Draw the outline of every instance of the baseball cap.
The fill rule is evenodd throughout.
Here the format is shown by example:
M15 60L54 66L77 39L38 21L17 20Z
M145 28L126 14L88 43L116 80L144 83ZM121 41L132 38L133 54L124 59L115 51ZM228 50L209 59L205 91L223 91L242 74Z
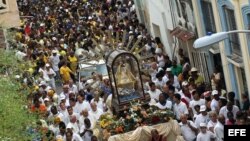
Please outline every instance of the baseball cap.
M200 127L207 127L206 123L200 123Z
M188 85L188 82L187 81L183 81L182 83L182 87L183 85L184 87Z
M212 93L212 95L217 95L218 93L218 91L217 90L213 90Z
M198 71L197 68L193 67L191 70L191 72L197 72Z
M45 101L49 101L49 98L47 97L43 100Z
M200 112L202 112L206 111L206 106L205 105L201 105L200 108Z

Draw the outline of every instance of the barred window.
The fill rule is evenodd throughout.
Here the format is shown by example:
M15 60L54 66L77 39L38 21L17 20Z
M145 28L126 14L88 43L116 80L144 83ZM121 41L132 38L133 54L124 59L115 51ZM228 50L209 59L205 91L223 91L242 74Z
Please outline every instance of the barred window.
M233 9L229 9L227 6L223 6L224 13L225 15L226 27L227 31L236 30L237 30L237 27L235 17L234 11ZM240 46L238 34L231 34L229 37L230 45L232 52L233 53L234 53L241 56L241 48Z
M214 18L212 9L212 5L210 1L206 0L202 0L201 2L201 6L203 17L204 22L205 26L206 33L210 32L214 33L216 32L216 28Z

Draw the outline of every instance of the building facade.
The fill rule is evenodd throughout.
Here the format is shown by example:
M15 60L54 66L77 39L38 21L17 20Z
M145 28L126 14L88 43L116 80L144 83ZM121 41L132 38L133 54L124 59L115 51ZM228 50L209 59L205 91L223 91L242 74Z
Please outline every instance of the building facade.
M196 19L194 12L195 12L193 6L192 1L186 0L156 0L158 1L152 0L134 0L137 10L137 14L140 21L145 24L147 28L150 32L152 36L156 37L160 37L165 47L165 52L169 55L171 59L175 59L178 60L178 50L183 49L187 57L189 57L191 65L197 67L207 83L210 83L210 75L213 71L212 67L213 63L212 64L210 60L211 56L208 52L198 52L192 48L193 43L198 36L197 30Z
M228 91L235 91L237 99L241 99L241 95L250 89L250 75L248 75L250 71L250 59L249 55L250 51L250 34L231 34L229 38L217 44L212 45L208 48L204 50L195 50L193 47L193 43L197 38L219 32L235 30L250 30L250 0L168 0L170 1L162 0L134 0L137 8L138 16L141 22L145 24L153 36L158 36L161 38L166 49L167 54L173 58L178 56L176 52L180 47L184 50L190 59L191 65L197 67L201 73L205 78L207 83L210 83L210 77L213 72L215 67L220 69L224 77L225 81L224 88Z
M250 20L250 0L191 0L195 6L196 20L198 33L199 37L205 36L209 32L209 34L218 32L236 30L249 30ZM215 59L216 54L219 54L223 70L225 81L227 91L235 91L237 99L241 99L241 95L246 92L250 89L250 75L248 75L250 71L249 60L250 47L249 38L249 34L231 34L228 39L223 41L218 44L213 45L210 49L210 53L213 53Z

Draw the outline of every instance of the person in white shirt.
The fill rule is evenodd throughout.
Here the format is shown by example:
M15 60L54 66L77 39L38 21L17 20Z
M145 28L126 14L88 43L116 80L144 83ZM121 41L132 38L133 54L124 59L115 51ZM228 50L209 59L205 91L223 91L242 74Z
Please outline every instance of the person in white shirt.
M84 125L84 119L87 118L90 120L91 124L91 129L92 129L95 123L94 122L94 116L86 109L84 110L83 110L79 119L79 127L85 126Z
M69 91L71 91L75 94L78 93L78 89L76 85L75 85L73 80L71 78L68 83L69 83Z
M45 82L46 81L54 90L56 88L55 83L55 79L53 78L57 75L56 74L52 68L51 68L49 64L46 64L45 67L45 69L40 69L39 71L43 74L43 78Z
M159 71L156 75L156 81L154 81L155 84L158 89L162 90L162 87L165 86L163 85L167 83L162 79L164 75L164 73L162 69L161 71Z
M161 93L159 96L159 101L155 104L156 108L157 106L158 108L163 110L164 109L171 109L172 107L172 102L168 100L166 100L165 96Z
M211 110L214 111L219 112L219 94L217 90L213 90L212 92L213 98L210 105Z
M195 120L195 125L199 128L200 123L206 123L207 124L209 120L209 117L206 110L206 106L205 105L201 105L200 108L200 112L202 112L198 115L197 116Z
M228 117L227 114L230 110L233 114L234 116L234 119L236 119L236 114L239 110L238 106L234 105L233 104L231 101L228 101L226 106L223 106L220 110L219 114L222 115L220 114L224 115L224 116L227 121Z
M200 123L199 127L200 125L200 132L197 136L197 140L195 141L215 141L216 139L216 137L211 131L207 130L207 126L206 123Z
M224 141L224 131L225 117L223 115L219 115L218 117L218 121L214 128L214 132L216 136L217 140L218 141Z
M196 114L196 110L194 108L195 105L201 105L199 106L204 105L205 105L205 99L201 99L200 96L196 90L193 90L191 93L193 97L193 100L191 100L189 106L189 110L192 111L193 115Z
M59 107L60 106L59 112L63 114L63 118L64 118L63 120L67 126L68 122L69 124L69 117L68 119L69 116L68 111L64 102L60 102L60 103Z
M102 109L104 112L104 106L103 97L102 99L99 95L99 92L97 91L95 91L93 96L94 98L89 102L91 103L95 103L96 104L98 108Z
M58 64L59 64L60 61L59 56L60 55L58 55L56 50L52 50L52 54L49 59L50 62L52 66L52 68L55 72L56 73L56 77L59 78L60 77Z
M151 101L151 102L155 103L153 102L158 102L159 100L159 96L162 92L158 89L156 87L154 82L151 82L149 83L150 89L147 93L150 95Z
M217 123L217 113L214 111L210 111L209 113L209 117L210 119L207 125L208 129L209 130L214 133L214 128Z
M156 81L156 75L158 71L157 69L158 69L157 63L155 62L154 61L151 65L151 69L150 72L151 70L150 76L151 74L151 79L152 81Z
M90 106L91 106L91 110L89 111L91 115L92 114L94 117L94 122L96 122L103 113L103 110L97 107L96 103L91 103Z
M48 85L45 81L41 81L39 84L39 91L46 91L48 94L48 91L52 89L49 85L48 87Z
M79 113L74 112L73 108L71 107L73 106L68 106L67 109L68 114L68 118L69 120L69 116L75 115L77 120L78 121L79 121L80 115Z
M172 74L172 69L171 68L167 68L165 72L165 75L163 77L163 81L166 82L169 80L169 76L168 78L169 74Z
M77 125L77 120L75 115L71 115L70 117L70 121L67 125L67 130L68 128L72 129L73 133L79 134L80 129L79 128L78 123Z
M184 114L188 115L189 114L186 104L181 101L181 95L177 93L178 94L174 94L174 103L175 101L174 108L174 113L176 117L177 120L180 120L180 115Z
M84 124L80 129L80 136L82 137L83 141L91 141L91 137L93 136L93 132L91 128L91 123L89 119L87 118L84 119Z
M194 121L188 120L187 121L187 117L184 113L180 118L181 118L181 122L179 124L181 129L181 133L183 136L185 140L186 141L195 141L196 137L196 132L197 134L198 130L196 126L193 122Z
M85 95L83 94L79 94L77 98L79 100L76 102L75 109L76 107L76 112L80 114L84 109L87 109L88 111L91 110L89 102L85 100Z

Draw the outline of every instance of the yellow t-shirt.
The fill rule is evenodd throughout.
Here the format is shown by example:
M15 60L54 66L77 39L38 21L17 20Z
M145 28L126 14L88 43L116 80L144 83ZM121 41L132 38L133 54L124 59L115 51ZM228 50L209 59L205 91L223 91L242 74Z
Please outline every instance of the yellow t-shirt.
M71 78L70 73L72 73L72 72L68 67L62 66L60 69L60 73L62 78L64 82L68 82Z

